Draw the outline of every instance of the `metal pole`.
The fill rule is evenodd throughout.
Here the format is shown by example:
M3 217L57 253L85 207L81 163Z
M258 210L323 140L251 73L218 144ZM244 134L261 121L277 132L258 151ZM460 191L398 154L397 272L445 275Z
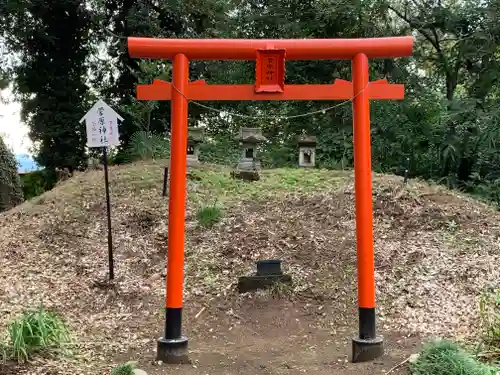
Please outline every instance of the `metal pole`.
M406 159L404 175L404 183L406 184L408 182L408 178L410 163L410 159L408 156Z
M167 196L167 192L168 176L169 168L167 167L165 167L164 170L163 188L162 196L165 197Z
M108 158L107 147L104 147L103 154L103 159L105 179L106 202L107 206L107 214L108 236L108 256L109 272L109 276L110 280L114 280L114 272L113 249L112 239L111 218L111 210L109 188L108 165Z
M383 355L383 346L382 339L376 337L375 290L373 233L371 157L370 115L368 86L369 80L369 72L368 59L365 54L357 54L352 62L353 96L354 155L355 177L355 200L356 220L358 295L359 319L359 336L353 340L353 362L368 361Z
M186 189L187 147L188 103L186 96L189 77L189 62L186 56L178 53L173 60L173 84L175 88L172 94L171 117L171 154L169 200L168 236L166 309L165 316L165 334L158 341L157 359L167 363L183 363L188 362L187 353L188 339L181 334L183 298L184 263L185 219Z

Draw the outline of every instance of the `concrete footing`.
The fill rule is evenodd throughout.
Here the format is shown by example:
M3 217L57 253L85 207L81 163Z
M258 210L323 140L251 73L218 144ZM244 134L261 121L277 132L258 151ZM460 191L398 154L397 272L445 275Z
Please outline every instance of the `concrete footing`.
M353 338L352 343L352 356L351 361L354 363L371 361L372 360L382 356L384 354L383 337L377 337L373 339L367 339Z
M157 344L157 356L155 360L170 364L189 364L190 362L188 355L188 340L185 336L177 339L168 339L162 338L158 339Z
M238 283L238 289L239 293L244 293L253 291L261 289L266 289L277 283L288 284L292 284L292 277L289 275L266 275L264 276L254 275L252 276L244 276L239 278Z

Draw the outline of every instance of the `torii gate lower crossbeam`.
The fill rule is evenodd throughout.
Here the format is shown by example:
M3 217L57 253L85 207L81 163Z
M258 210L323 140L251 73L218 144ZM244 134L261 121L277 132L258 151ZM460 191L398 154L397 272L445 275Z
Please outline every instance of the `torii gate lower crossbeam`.
M334 84L316 84L284 85L284 93L256 93L253 85L221 85L207 84L204 80L188 82L185 96L191 100L197 101L220 100L226 101L275 100L346 100L351 99L355 96L352 83L341 79L336 79ZM170 83L162 80L154 80L152 84L145 84L137 85L137 99L142 100L171 100L174 89ZM398 84L388 84L387 80L380 80L378 81L370 82L364 91L367 92L369 99L404 99L404 85Z
M137 99L142 100L171 100L171 169L169 203L166 310L165 335L158 342L157 358L165 362L179 363L187 360L187 338L182 336L181 329L183 296L186 184L186 169L188 101L219 100L333 100L352 99L353 104L357 267L359 320L359 334L353 340L352 362L359 362L373 359L383 354L383 342L376 332L372 199L371 165L370 114L369 99L404 99L404 85L390 84L385 80L369 82L369 71L368 58L389 58L412 55L413 37L394 37L394 38L291 40L244 40L226 39L204 40L128 38L129 56L137 58L167 58L173 60L173 83L156 80L150 85L137 85ZM352 59L352 82L337 79L333 84L313 85L288 85L284 84L285 58L293 60ZM256 60L256 85L211 85L201 81L189 82L189 58L199 60Z

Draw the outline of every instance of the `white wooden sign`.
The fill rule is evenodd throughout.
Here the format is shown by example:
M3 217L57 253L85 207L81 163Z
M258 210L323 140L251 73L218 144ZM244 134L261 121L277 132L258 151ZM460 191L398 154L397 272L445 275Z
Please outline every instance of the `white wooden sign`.
M100 98L80 121L80 123L85 120L86 124L87 142L87 146L91 148L99 148L113 146L118 146L119 144L118 119L123 121L123 118L118 114Z

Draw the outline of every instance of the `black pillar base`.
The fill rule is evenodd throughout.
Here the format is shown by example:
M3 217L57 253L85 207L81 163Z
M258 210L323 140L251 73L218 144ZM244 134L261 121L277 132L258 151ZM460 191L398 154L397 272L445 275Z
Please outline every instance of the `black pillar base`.
M353 338L352 343L352 356L351 360L353 363L366 362L381 357L384 353L383 338L379 336L373 339L369 339Z
M170 339L162 338L158 339L157 346L157 356L155 360L170 364L189 364L190 362L188 355L188 339L182 336L181 338L175 339Z

